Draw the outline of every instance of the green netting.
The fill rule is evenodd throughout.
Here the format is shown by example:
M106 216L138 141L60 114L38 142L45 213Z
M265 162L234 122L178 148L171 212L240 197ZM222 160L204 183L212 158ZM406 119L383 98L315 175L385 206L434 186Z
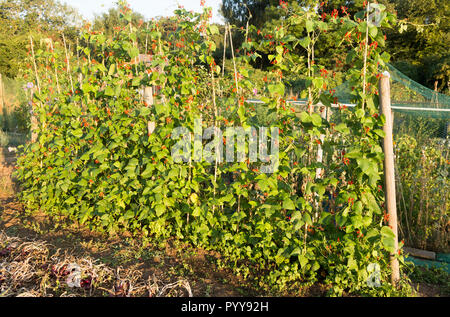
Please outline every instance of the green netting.
M352 98L354 98L354 96L352 93L352 91L351 86L349 82L345 82L335 88L335 92L334 95L337 99L339 103L351 103Z
M450 264L450 254L448 253L440 253L436 254L436 260L441 262L445 262Z
M391 77L391 106L395 112L412 114L414 116L427 117L439 119L450 120L450 96L432 90L416 82L405 75L388 63L387 67ZM347 81L335 88L335 95L338 99L340 103L350 103L353 97L351 86Z
M422 259L416 258L411 256L407 256L409 257L406 257L405 261L414 263L414 265L429 268L440 268L450 273L450 264L443 262L433 261Z
M391 76L391 94L392 104L398 106L409 106L431 108L450 109L450 96L445 95L430 89L414 81L402 73L393 66L389 64L387 64L389 72Z
M404 134L413 135L417 138L433 138L448 139L450 124L450 96L445 95L430 89L416 82L405 75L388 63L387 65L391 78L391 105L396 114L395 115L394 134L400 135Z
M389 64L387 64L391 78L391 105L396 112L409 114L413 116L423 117L447 120L450 120L450 96L445 95L430 89L414 81L402 73L393 66Z
M387 64L391 79L391 105L394 112L394 122L393 129L395 148L397 208L399 223L399 232L400 238L405 240L405 245L416 248L448 253L449 248L448 223L450 215L450 177L450 166L449 162L450 154L450 96L436 92L412 80L391 65ZM415 263L421 260L420 264L429 265L441 263L448 272L450 268L448 263L434 262L415 259Z

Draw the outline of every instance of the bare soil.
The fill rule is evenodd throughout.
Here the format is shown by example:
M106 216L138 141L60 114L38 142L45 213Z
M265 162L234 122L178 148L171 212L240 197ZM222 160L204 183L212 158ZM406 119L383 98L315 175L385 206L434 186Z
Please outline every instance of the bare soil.
M2 197L0 201L0 234L4 233L0 240L0 253L12 246L5 244L5 240L17 241L21 243L44 244L48 257L35 265L48 267L47 271L35 274L34 278L37 285L41 284L43 278L52 273L50 267L59 261L65 263L70 258L77 263L85 262L100 263L106 266L108 272L122 271L126 275L132 275L136 276L133 284L141 286L141 291L130 296L148 296L153 295L146 289L157 281L160 290L163 286L180 281L187 282L194 296L206 296L225 297L247 295L244 291L240 291L242 283L234 276L223 270L218 270L210 260L207 253L201 250L175 248L168 243L164 246L143 245L123 236L107 237L84 228L79 228L75 226L53 229L53 224L43 214L37 213L30 216L25 214L23 206L14 197ZM108 288L103 280L97 283L115 295L114 289L115 285L112 280ZM40 296L46 296L34 287L27 284L30 289L26 292ZM6 260L0 256L0 288L2 273L2 261ZM69 294L85 295L75 290ZM93 295L104 296L105 292L97 292ZM51 259L54 254L59 254L58 260ZM146 285L144 290L141 285ZM19 295L19 292L11 295Z

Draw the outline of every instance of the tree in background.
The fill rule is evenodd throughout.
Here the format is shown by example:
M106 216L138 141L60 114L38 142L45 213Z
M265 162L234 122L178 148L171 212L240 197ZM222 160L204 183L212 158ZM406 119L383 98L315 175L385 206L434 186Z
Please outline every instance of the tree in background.
M73 38L82 19L77 10L67 5L54 0L5 0L0 2L0 34L2 34L0 41L0 72L6 76L13 78L17 75L26 54L29 41L29 35L40 38L53 36L58 38L60 32L64 32L68 39Z
M339 14L344 15L340 8L346 5L353 5L353 12L360 11L363 5L363 0L358 0L354 3L349 1L342 0L332 4L330 1L308 0L282 1L278 0L265 1L253 0L244 1L232 0L223 0L222 7L222 12L227 22L240 28L246 28L247 20L250 25L258 30L258 36L270 36L273 31L278 27L285 25L286 17L298 14L302 15L305 10L322 12L325 20L326 16L330 17L331 12L337 8L339 9ZM316 59L328 68L333 68L336 63L336 59L346 53L336 40L336 34L330 29L329 32L321 34L316 47ZM262 58L257 60L254 66L258 68L265 69L271 66L267 56L274 53L273 51L258 51ZM298 38L303 38L307 36L305 24L289 25L289 32ZM244 40L243 31L233 33L233 41L236 42L236 46L240 46ZM297 55L306 58L307 52L298 45L296 49Z
M400 30L392 30L387 34L388 38L388 50L392 57L393 61L397 62L401 61L404 68L398 68L402 71L408 72L408 69L416 68L415 72L419 77L411 77L422 84L434 89L437 83L437 90L448 92L450 76L450 66L449 68L450 56L448 50L448 46L450 42L450 3L446 0L411 0L407 1L397 0L390 0L397 15L399 20L406 20L406 22Z
M110 36L114 34L115 28L120 27L124 27L127 25L124 20L119 18L120 13L118 8L110 8L108 11L100 15L95 15L93 23L93 28L96 30L100 30L104 31L105 35ZM144 23L144 16L141 14L136 12L132 12L132 23L135 25Z
M436 88L441 91L445 91L449 89L450 74L448 46L450 42L450 3L446 0L379 0L375 2L385 5L388 12L396 13L399 20L403 20L403 26L399 29L392 29L387 31L386 50L390 53L392 62L402 71L416 81L432 89ZM247 22L257 28L269 28L283 23L283 11L286 7L291 11L299 7L309 7L320 12L324 18L333 14L342 15L344 11L352 16L363 8L370 1L362 0L258 0L223 0L221 11L227 22L238 27L245 27ZM342 49L334 40L333 32L331 31L326 34L322 34L317 47L317 56L322 57L320 62L330 68L335 59L343 54ZM300 28L297 32L304 32Z
M260 27L264 25L269 18L267 13L267 9L278 4L278 0L245 0L241 1L233 0L222 0L221 12L227 22L233 25L240 27L245 27L246 23L249 18L249 10L251 13L252 17L249 22L252 25L256 27Z

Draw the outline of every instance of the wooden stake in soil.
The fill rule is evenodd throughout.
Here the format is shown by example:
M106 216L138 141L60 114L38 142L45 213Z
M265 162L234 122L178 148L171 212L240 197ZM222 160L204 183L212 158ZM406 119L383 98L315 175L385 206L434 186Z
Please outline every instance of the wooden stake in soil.
M368 4L365 6L367 7L366 14L366 32L364 46L365 44L364 52L363 73L363 94L362 107L363 111L365 109L366 93L366 82L367 62L367 58L368 54L367 52L368 48L369 32L369 10L370 5Z
M4 101L4 92L3 85L2 74L0 74L0 103L1 105L0 110L0 114L2 113L5 106Z
M32 112L30 120L31 122L31 128L30 126L31 134L31 142L33 143L37 141L37 136L38 122L36 114L36 108L33 102L33 98L35 91L34 85L33 87L30 91ZM40 93L40 84L39 77L37 69L36 61L34 52L34 48L32 36L30 34L30 45L32 56L34 68L36 79L37 88L39 93ZM41 160L41 164L42 166L42 162Z
M394 162L393 139L393 135L392 131L393 125L390 96L390 75L388 72L384 72L380 80L379 86L380 106L381 113L385 115L385 124L383 128L385 135L383 146L385 157L384 165L385 171L386 205L389 218L388 223L395 235L394 242L394 254L391 254L390 261L391 271L391 281L393 285L396 285L400 278L399 269L399 264L398 260L395 256L398 251L398 236L397 219L396 202L395 181Z
M236 89L236 93L239 93L239 89L238 82L236 65L235 60L233 42L231 30L231 28L228 24L228 29L230 41L230 45L232 56L233 65L234 69L234 73Z
M37 69L35 56L34 52L34 48L32 36L30 34L30 44L32 55L33 62L36 79L36 82L38 90L39 94L40 92L40 83Z
M70 82L72 91L72 93L76 93L75 92L73 84L72 75L70 69L70 64L69 55L66 44L64 33L62 33L62 37L65 51L66 61L66 67L67 73L69 77Z
M54 66L55 77L57 86L58 95L59 94L61 93L60 89L58 75L57 64L55 61ZM51 53L53 54L54 49L53 47L53 43L52 39L50 39Z
M223 45L224 49L223 52L222 69L222 78L224 77L225 61L226 57L226 53L227 35L227 24L225 24L224 29L224 40Z

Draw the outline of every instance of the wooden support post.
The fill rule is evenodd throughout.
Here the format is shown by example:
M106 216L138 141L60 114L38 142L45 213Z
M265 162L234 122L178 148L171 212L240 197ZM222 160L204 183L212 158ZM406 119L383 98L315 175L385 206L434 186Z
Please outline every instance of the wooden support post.
M234 52L233 42L231 30L231 28L228 24L228 30L230 41L230 45L232 56L233 65L234 69L234 76L236 88L236 92L239 93L238 79L237 75L237 71L235 59Z
M225 23L224 30L224 37L223 46L224 48L223 53L222 70L222 78L224 77L225 61L226 57L226 53L227 35L227 26Z
M395 118L394 113L395 112L391 110L391 115L392 129L394 126Z
M143 88L143 97L144 101L148 107L154 104L153 91L153 87L151 86L147 86Z
M322 133L319 138L321 143L318 145L317 160L318 163L322 163L323 161L323 150L321 144L323 144L325 137L324 133L323 135ZM322 108L321 115L321 117L325 120L327 120L327 108L328 107L324 106L319 107ZM318 179L322 177L322 168L317 168L316 171L316 179Z
M398 251L398 235L397 220L395 182L394 163L393 138L392 130L393 126L393 121L391 109L390 90L390 75L387 71L382 74L379 84L379 93L381 113L385 115L386 120L383 129L385 136L383 145L385 157L384 163L385 175L385 187L386 191L385 195L387 211L389 216L388 223L395 235L394 242L394 254L391 254L390 261L391 271L391 281L393 285L396 285L400 278L399 269L399 262L395 256Z
M153 91L153 87L151 86L147 86L143 88L143 98L146 106L150 107L151 106L154 104ZM148 127L147 125L148 131L148 136L150 136L152 134L156 127L156 123L151 121L148 121Z

